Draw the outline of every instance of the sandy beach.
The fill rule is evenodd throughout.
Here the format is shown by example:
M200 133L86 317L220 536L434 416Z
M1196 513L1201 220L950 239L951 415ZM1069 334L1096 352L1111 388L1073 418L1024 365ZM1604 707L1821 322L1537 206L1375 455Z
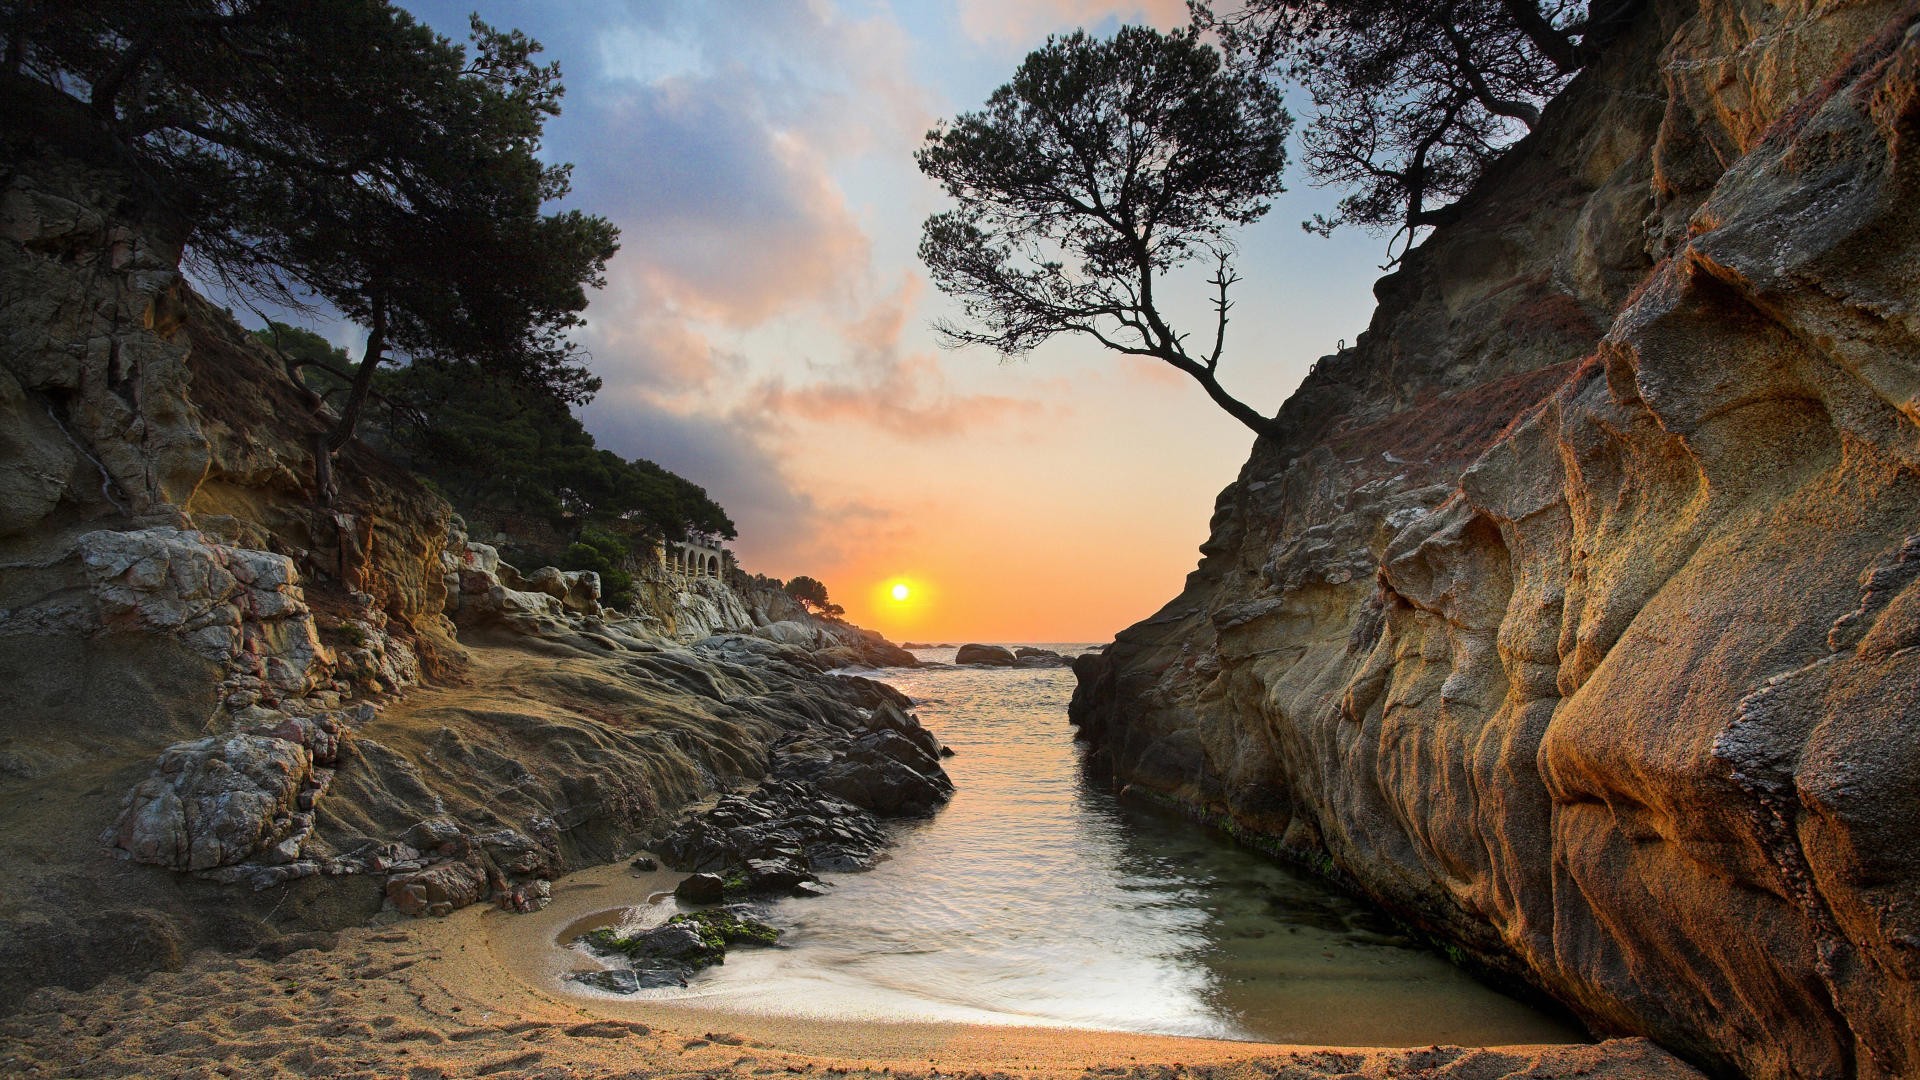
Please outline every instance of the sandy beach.
M43 988L22 1012L0 1023L0 1074L30 1077L692 1077L815 1074L905 1078L957 1075L1151 1077L1427 1077L1484 1080L1525 1077L1698 1078L1698 1074L1643 1040L1615 1040L1587 1046L1373 1049L1285 1046L1029 1027L808 1021L570 992L560 978L566 968L589 962L556 946L567 928L656 883L616 864L583 871L556 883L554 903L532 916L473 907L450 916L285 939L253 957L200 953L179 971L110 982L85 993Z

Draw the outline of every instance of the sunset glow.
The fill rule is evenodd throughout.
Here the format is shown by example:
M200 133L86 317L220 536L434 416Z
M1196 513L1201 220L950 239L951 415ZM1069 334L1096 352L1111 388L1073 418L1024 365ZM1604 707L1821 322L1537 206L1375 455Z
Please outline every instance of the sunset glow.
M1184 26L1187 8L1177 0L936 0L924 3L709 4L680 0L542 5L426 0L410 6L444 32L464 37L471 8L493 23L523 27L566 69L566 110L549 125L544 153L573 163L574 200L620 225L625 239L580 333L603 387L581 416L602 447L675 470L713 495L740 527L730 548L748 572L821 580L852 622L897 639L1100 642L1175 596L1195 564L1217 496L1247 458L1251 437L1185 376L1152 360L1115 357L1091 342L1051 341L1023 362L1003 363L989 351L939 349L929 324L960 316L915 256L923 220L947 202L912 160L929 127L980 105L1046 35L1082 27L1103 36L1125 21ZM1358 229L1325 240L1302 234L1298 222L1331 210L1337 195L1300 182L1278 198L1266 220L1238 235L1240 286L1221 380L1239 398L1272 413L1318 357L1367 326L1381 244ZM1169 284L1167 302L1186 330L1208 324L1210 295L1203 273Z

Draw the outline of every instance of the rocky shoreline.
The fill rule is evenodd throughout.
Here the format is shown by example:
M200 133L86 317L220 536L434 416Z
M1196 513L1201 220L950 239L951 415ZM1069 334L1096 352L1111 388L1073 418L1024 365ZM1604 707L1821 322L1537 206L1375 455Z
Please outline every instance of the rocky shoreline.
M312 489L314 436L326 429L275 358L181 278L179 225L114 159L45 118L9 116L0 128L7 153L0 175L0 328L9 343L0 371L0 681L11 693L0 731L0 858L16 869L0 899L0 1012L18 1007L37 988L180 967L196 950L261 951L375 920L446 914L474 904L537 909L566 870L627 857L667 835L684 809L775 777L868 813L927 813L944 796L936 746L890 689L831 671L915 664L912 654L841 620L816 618L778 589L741 574L695 577L641 565L630 607L605 607L596 574L514 568L410 474L356 443L337 456L338 495L323 507Z

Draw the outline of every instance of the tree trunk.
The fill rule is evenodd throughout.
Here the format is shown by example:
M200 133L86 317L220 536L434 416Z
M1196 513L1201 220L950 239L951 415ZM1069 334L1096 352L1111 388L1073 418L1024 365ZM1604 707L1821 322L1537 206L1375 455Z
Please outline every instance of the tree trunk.
M1266 416L1230 395L1212 375L1202 370L1197 371L1189 369L1189 373L1205 388L1210 398L1232 417L1261 437L1279 437L1282 431L1277 419Z
M329 434L323 431L313 434L315 502L322 507L331 507L338 494L332 466L332 451L329 445Z
M361 411L370 392L374 373L383 359L387 326L387 313L384 298L376 297L372 306L371 325L364 356L355 372L349 395L339 419L331 431L315 436L315 472L316 494L322 506L329 505L337 491L332 473L332 454L345 446L353 437Z

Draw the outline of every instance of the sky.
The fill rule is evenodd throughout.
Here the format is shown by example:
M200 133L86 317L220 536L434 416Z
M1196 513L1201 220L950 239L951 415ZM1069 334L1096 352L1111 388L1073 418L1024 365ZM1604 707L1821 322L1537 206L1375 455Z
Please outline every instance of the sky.
M563 68L564 112L547 125L546 154L575 164L569 205L610 217L622 230L622 244L581 336L604 387L581 416L602 447L655 461L706 487L740 527L732 548L744 569L783 578L805 574L823 581L851 620L896 640L1098 642L1158 609L1195 565L1215 498L1244 462L1253 438L1172 368L1058 338L1016 363L985 350L942 350L930 324L958 314L915 258L921 222L944 202L911 157L935 122L978 107L1050 33L1185 23L1184 0L478 0L483 19L530 33ZM1365 329L1385 242L1360 232L1311 237L1298 224L1335 199L1291 177L1268 219L1239 234L1241 282L1221 375L1230 390L1271 415L1316 359ZM476 0L401 0L402 6L448 35L463 39ZM1206 269L1175 281L1173 309L1202 325Z

